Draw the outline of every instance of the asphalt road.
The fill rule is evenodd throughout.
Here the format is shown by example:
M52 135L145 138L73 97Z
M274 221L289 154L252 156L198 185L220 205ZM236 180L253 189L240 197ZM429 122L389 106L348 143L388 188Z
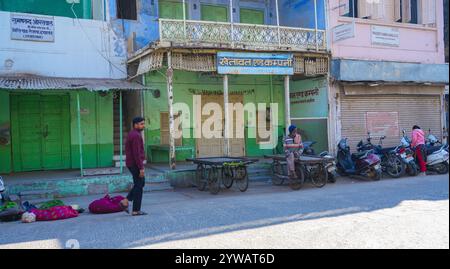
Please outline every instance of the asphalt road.
M286 186L273 186L269 184L253 183L245 194L236 189L226 190L215 196L193 189L144 193L143 208L149 216L131 217L123 213L103 215L82 214L77 218L60 221L25 224L19 222L9 223L0 223L0 248L64 248L69 247L92 248L444 248L449 249L449 175L381 180L377 182L363 182L340 178L337 184L330 184L321 189L307 187L299 191L292 191ZM65 199L66 204L78 204L86 208L98 196Z

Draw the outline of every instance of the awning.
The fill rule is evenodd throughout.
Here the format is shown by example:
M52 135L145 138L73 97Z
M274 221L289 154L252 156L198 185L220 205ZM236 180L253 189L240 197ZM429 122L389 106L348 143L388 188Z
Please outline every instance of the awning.
M347 59L334 59L332 62L331 69L332 77L336 80L346 82L374 82L397 83L415 83L448 84L449 82L449 75L448 77L449 68L449 64L429 64L407 63L396 62L376 61L353 60Z
M53 77L31 76L0 76L0 89L6 89L15 90L19 89L28 90L67 90L86 89L90 91L128 90L148 90L149 88L134 82L130 82L126 80L116 79L104 79L82 78L59 78Z

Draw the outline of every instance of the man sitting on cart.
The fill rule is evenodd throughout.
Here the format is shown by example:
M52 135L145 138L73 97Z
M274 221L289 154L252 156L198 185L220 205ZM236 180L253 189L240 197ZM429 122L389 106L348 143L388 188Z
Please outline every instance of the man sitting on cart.
M288 176L291 178L297 178L297 176L295 170L295 160L299 158L302 152L303 146L301 137L296 126L292 125L288 127L289 134L285 137L284 142L284 148L286 156L288 172Z

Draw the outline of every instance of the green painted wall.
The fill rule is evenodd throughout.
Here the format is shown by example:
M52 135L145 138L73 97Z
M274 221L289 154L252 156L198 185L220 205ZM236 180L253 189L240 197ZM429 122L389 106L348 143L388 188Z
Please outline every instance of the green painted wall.
M323 77L319 77L310 79L291 81L290 94L291 92L291 113L292 123L296 124L304 140L316 141L318 143L313 146L317 153L328 150L328 129L327 125L328 111L328 93L326 79Z
M76 18L71 9L72 4L70 4L65 0L0 0L0 10L5 11L25 13L38 14L54 16L61 16L65 17ZM79 3L75 3L73 8L78 18L88 19L92 19L92 9L91 0L80 0Z
M300 118L323 117L328 117L328 103L327 86L326 79L322 77L315 78L302 80L291 81L290 87L291 99L291 118ZM312 92L307 91L317 90L318 95ZM303 96L299 95L301 92ZM297 94L294 97L293 94Z
M114 150L113 141L113 96L111 92L106 95L101 97L99 93L84 91L80 91L81 124L83 149L83 168L109 167L113 165L112 159ZM72 91L70 95L71 117L71 150L72 168L80 168L79 142L77 120L77 93Z
M9 173L11 170L11 147L10 126L10 105L9 92L0 90L0 173Z
M239 76L229 76L229 91L248 92L254 92L244 94L244 103L270 103L271 97L271 84L273 89L273 102L278 104L279 114L278 112L279 135L283 135L284 115L284 94L283 77L274 75L271 83L270 76L253 76L241 75ZM147 121L147 127L145 137L147 145L160 145L160 112L168 112L166 89L166 79L158 72L151 72L146 75L146 85L154 89L159 89L161 93L160 98L155 98L149 91L144 94L145 114ZM176 70L174 73L174 102L185 102L189 107L192 116L193 96L192 91L223 91L223 80L221 76L210 76L194 72L186 72ZM246 138L246 152L247 156L261 156L265 154L273 154L272 150L261 150L255 139ZM183 138L183 146L191 146L195 147L195 139L191 138L187 139ZM245 114L245 130L247 135L249 130L248 125L248 116ZM189 129L183 129L183 133L188 131L193 137L193 128ZM183 161L184 156L176 158ZM191 126L193 126L192 120L191 116Z

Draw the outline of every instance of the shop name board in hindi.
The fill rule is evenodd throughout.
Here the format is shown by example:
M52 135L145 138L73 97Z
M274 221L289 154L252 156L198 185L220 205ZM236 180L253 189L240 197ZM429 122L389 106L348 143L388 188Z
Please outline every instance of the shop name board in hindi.
M217 62L219 74L269 74L288 75L292 75L294 71L293 68L293 54L281 54L259 53L241 53L223 52L219 52Z
M11 14L11 19L10 23L11 31L11 39L14 40L40 41L45 42L54 42L54 21L53 17L48 17L28 15L16 14Z

